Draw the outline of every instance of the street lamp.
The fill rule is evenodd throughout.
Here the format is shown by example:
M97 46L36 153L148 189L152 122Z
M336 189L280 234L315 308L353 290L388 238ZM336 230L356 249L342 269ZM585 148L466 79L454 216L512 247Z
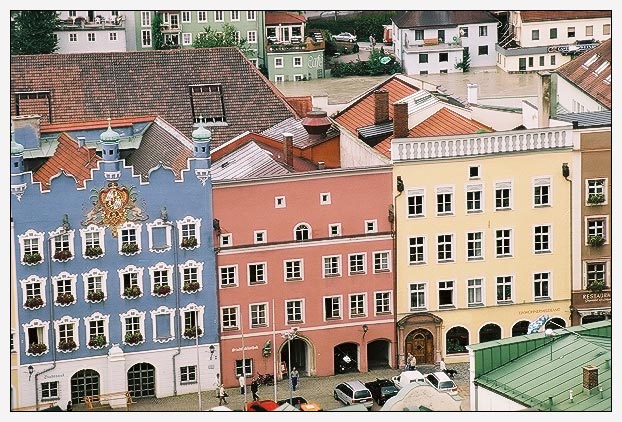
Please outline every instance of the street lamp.
M290 330L285 331L281 334L282 338L287 339L288 357L288 373L289 389L290 393L289 398L290 398L289 403L292 404L292 392L291 369L292 371L291 362L291 340L297 338L298 327L295 327Z
M31 379L32 375L34 371L34 367L31 365L29 365L28 368L29 378L29 382Z
M552 345L554 334L553 330L549 328L545 330L545 336L550 338L549 344L550 346L550 361L552 361L553 350Z

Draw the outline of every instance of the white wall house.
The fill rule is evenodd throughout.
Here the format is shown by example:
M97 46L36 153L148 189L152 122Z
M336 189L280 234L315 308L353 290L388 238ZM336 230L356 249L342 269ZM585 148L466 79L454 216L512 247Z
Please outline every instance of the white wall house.
M59 11L60 27L54 33L58 41L58 53L114 52L127 51L126 43L125 18L119 11Z
M608 109L595 100L585 92L579 89L573 84L561 77L557 77L557 97L558 109L561 108L567 112L572 113L583 113L607 110Z

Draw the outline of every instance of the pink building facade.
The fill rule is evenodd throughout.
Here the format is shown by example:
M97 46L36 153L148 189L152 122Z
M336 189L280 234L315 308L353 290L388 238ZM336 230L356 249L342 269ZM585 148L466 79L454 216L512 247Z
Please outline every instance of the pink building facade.
M283 367L296 367L301 376L325 376L337 373L367 371L376 367L395 367L394 256L390 217L392 172L389 166L372 168L325 170L245 181L216 182L213 187L214 203L216 258L221 345L221 378L225 386L236 386L238 375L275 374L281 378ZM295 336L288 339L283 333L295 331Z

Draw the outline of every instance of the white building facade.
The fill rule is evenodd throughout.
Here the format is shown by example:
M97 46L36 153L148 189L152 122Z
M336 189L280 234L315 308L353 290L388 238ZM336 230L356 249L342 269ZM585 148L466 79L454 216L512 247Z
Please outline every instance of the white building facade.
M120 52L127 51L125 25L125 17L118 11L77 11L59 11L60 28L54 33L58 41L58 53L114 52Z

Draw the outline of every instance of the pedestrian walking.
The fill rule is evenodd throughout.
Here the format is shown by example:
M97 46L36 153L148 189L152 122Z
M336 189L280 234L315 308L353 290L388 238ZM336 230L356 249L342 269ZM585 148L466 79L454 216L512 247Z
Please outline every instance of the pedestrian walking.
M218 391L219 405L226 404L228 404L226 397L228 397L228 395L225 390L224 385L225 384L220 384Z
M408 353L407 360L406 359L407 370L415 370L416 368L416 358L410 353Z
M259 400L258 392L258 388L259 384L258 383L257 378L253 378L251 384L251 390L253 398L253 401L255 401Z
M292 389L293 391L297 391L296 390L298 383L299 374L296 368L294 366L290 375L291 379Z
M246 384L245 379L243 375L240 375L238 379L240 387L240 394L243 395L245 394L245 388Z

